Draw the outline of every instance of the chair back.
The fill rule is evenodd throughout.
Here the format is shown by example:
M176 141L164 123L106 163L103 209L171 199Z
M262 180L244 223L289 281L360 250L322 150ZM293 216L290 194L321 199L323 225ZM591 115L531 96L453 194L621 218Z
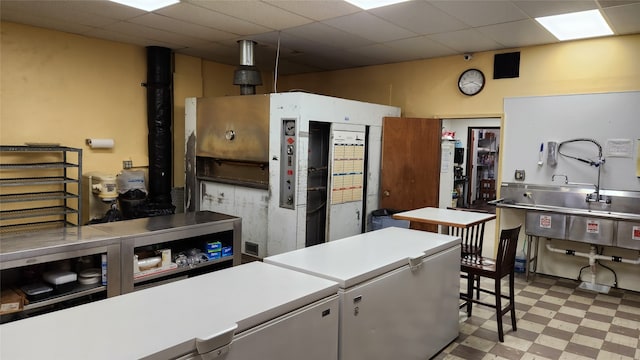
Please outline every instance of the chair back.
M472 261L481 258L484 238L485 222L467 228L449 227L449 235L461 237L461 243L462 257ZM485 213L490 213L486 211L474 209L474 210L462 208L453 208L449 207L446 209L452 210Z
M518 239L521 226L521 225L511 229L505 229L501 230L500 238L497 251L496 264L496 270L500 277L502 277L513 272L515 268L515 255L517 248Z

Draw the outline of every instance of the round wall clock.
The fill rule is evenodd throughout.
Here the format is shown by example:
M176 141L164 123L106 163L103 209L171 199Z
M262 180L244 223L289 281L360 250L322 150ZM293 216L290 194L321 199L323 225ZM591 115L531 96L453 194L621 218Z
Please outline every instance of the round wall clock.
M485 83L485 79L484 75L481 70L475 69L468 69L463 72L460 76L458 82L458 87L461 92L466 95L471 96L478 94L483 88Z

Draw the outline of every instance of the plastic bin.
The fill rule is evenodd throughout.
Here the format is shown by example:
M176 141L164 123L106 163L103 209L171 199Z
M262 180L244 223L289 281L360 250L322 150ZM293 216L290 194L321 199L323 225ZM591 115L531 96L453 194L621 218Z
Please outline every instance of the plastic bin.
M390 227L409 228L410 222L406 220L401 220L393 219L392 215L398 211L390 209L379 209L373 211L371 216L372 230L378 230L384 228Z
M514 272L518 273L525 273L527 264L526 257L524 254L517 254L515 258Z

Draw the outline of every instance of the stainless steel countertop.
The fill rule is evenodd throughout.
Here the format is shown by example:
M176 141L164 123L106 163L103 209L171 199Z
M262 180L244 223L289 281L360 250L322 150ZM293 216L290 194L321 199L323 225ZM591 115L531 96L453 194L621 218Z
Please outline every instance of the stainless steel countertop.
M640 214L617 212L611 212L596 210L572 208L548 205L535 205L522 203L510 202L509 200L500 199L490 202L500 208L505 208L518 209L532 211L537 211L559 213L569 215L586 216L604 218L619 220L640 221Z

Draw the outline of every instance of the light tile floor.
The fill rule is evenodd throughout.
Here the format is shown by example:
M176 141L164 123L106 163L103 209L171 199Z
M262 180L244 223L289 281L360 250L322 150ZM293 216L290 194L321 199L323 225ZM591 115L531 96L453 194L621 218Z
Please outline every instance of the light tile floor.
M505 315L503 319L505 338L504 344L498 341L494 309L475 304L472 317L467 320L465 315L460 324L460 336L433 359L439 360L487 360L491 359L526 360L560 359L565 360L631 360L640 359L640 293L612 288L608 294L599 293L578 289L579 282L572 280L538 275L528 284L519 273L515 278L517 331L512 331L510 315ZM493 288L492 280L482 279L482 287ZM503 280L503 292L508 293L507 282ZM461 289L465 286L467 280L461 280ZM489 301L491 295L481 294Z

